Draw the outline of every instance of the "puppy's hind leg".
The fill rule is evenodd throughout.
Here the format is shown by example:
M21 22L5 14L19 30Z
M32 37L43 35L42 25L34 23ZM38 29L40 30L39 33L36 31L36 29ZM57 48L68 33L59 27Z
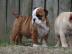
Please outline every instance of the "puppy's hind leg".
M55 46L55 47L59 47L61 45L60 36L61 35L56 35L56 38L57 42Z
M62 46L63 47L68 47L68 44L67 44L65 36L63 32L61 30L60 34L60 38Z
M22 39L23 35L21 34L19 34L19 42L20 46L22 43Z

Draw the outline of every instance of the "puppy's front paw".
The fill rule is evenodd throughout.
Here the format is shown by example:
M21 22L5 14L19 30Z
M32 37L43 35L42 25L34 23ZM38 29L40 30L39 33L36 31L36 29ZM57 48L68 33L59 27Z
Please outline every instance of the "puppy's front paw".
M62 45L62 47L67 48L69 46L67 45Z
M33 47L40 47L40 45L34 44L33 43Z

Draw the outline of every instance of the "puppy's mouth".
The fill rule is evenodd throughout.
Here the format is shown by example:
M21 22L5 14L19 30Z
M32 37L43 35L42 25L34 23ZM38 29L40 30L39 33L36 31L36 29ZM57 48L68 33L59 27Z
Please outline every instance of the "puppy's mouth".
M40 23L35 23L35 26L40 28L48 32L49 31L49 27L46 26L46 23L41 21Z

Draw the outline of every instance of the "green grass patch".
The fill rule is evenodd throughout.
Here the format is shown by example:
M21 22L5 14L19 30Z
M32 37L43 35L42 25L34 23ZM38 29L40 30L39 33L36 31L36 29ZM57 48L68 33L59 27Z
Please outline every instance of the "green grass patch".
M10 45L10 41L8 40L0 40L0 48L2 46L6 46Z

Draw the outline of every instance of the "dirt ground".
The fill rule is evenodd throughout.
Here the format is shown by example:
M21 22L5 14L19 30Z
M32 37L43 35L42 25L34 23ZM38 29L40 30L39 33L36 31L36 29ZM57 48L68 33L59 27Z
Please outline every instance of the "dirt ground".
M59 48L47 47L49 48L41 47L36 47L24 46L17 46L16 45L12 46L0 47L0 54L72 54L72 49L70 48Z

